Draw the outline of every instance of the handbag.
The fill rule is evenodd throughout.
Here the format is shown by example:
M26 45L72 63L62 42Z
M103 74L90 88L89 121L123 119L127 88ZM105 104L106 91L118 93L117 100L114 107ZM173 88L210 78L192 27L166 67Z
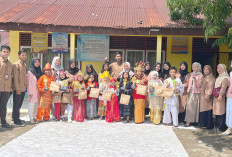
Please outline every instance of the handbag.
M59 92L60 90L60 84L57 82L52 81L50 85L49 91L50 89L50 91Z
M154 92L155 96L163 96L164 88L163 86L155 86L155 91Z
M87 91L85 90L79 90L78 97L78 99L84 100L82 99L87 99Z
M98 98L99 96L99 89L97 88L91 88L89 97L94 98Z
M145 96L146 94L146 89L147 87L143 85L138 85L136 89L136 94L143 95Z
M129 105L131 95L130 97L130 95L122 94L121 95L120 100L120 104L127 105Z
M54 93L52 98L52 102L55 103L61 103L61 93Z
M63 93L62 99L62 103L69 104L71 103L71 94L69 93Z
M103 91L102 99L108 101L110 101L111 100L112 92L110 91Z
M170 98L172 97L174 93L174 89L170 88L164 88L163 93L163 97Z
M219 88L214 88L212 93L215 98L218 98L219 96L219 92L220 94L221 87L217 87Z

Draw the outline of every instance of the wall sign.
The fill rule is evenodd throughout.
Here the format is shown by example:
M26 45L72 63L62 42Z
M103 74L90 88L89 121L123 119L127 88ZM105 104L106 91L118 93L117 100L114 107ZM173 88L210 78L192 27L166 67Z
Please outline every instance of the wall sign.
M188 37L172 37L172 42L171 53L183 54L187 54L188 52Z
M68 53L68 34L66 33L58 33L54 32L53 34L52 32L52 52L55 53Z
M34 31L31 35L31 52L36 53L46 53L48 48L48 34L46 33L34 33Z

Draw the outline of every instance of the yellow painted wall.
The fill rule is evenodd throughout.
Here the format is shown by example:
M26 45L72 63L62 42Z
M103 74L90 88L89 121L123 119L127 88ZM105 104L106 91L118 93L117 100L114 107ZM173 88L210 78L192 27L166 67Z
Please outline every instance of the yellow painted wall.
M19 43L19 31L10 31L10 43L9 45L11 49L11 51L10 58L9 56L11 62L14 63L18 60Z
M103 62L96 62L82 61L81 64L81 71L84 73L86 70L86 65L88 64L92 64L92 65L98 74L99 73L100 73L102 66Z
M188 41L188 53L186 54L175 54L171 53L171 45L172 45L171 41L173 36L167 36L167 48L166 57L166 61L170 62L172 66L175 66L178 70L180 66L180 64L182 61L186 61L188 65L188 69L189 73L191 71L192 57L192 37L187 37L189 38ZM179 36L174 36L177 37Z

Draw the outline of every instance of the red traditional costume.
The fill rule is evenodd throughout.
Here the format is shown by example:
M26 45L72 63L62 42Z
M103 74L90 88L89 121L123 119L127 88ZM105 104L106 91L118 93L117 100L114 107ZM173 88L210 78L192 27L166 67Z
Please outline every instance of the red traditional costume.
M73 100L74 112L73 119L76 121L83 122L85 118L85 100L83 99L78 99L78 93L74 91L73 95L74 94ZM85 86L84 79L82 82L77 81L75 82L72 83L72 89L75 89L75 87L74 87L76 82L78 83L78 89L81 89L81 85L82 87L83 85ZM77 80L80 77L84 77L84 76L80 71L77 76ZM85 87L83 87L85 88L87 87Z
M119 105L118 98L116 94L116 86L114 86L110 85L109 87L112 92L113 93L111 97L111 101L108 101L107 103L106 118L106 122L109 122L120 121ZM116 81L113 77L110 81L110 83L116 82Z
M51 82L54 81L54 78L51 76L44 75L40 77L38 81L38 88L40 92L40 100L39 107L37 113L37 121L42 121L42 118L45 121L49 120L50 116L50 111L52 103L52 91L44 91L45 86L49 87L47 88L49 89ZM48 63L47 63L44 68L44 72L46 70L50 70L51 72L51 65Z

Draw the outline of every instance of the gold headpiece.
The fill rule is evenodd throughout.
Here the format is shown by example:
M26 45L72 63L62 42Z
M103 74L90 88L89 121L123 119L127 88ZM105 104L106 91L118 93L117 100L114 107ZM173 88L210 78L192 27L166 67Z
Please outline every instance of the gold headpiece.
M110 79L111 79L111 77L109 73L109 71L104 71L100 76L101 80L102 79L106 77Z
M144 71L145 64L141 61L139 63L138 61L135 65L137 66L133 69L136 71L140 70L143 71Z

